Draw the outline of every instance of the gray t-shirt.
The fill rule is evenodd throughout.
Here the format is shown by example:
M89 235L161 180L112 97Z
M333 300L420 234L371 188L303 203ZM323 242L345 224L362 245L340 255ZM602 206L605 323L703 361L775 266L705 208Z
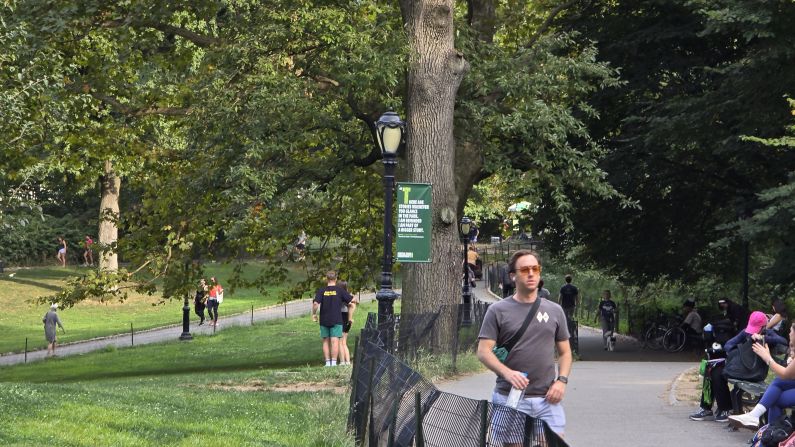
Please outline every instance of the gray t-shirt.
M522 336L510 352L504 364L511 369L527 373L530 382L525 393L527 397L541 397L546 395L548 389L556 378L555 367L555 343L561 341L568 341L569 337L565 314L559 305L543 298L538 310ZM532 305L518 302L512 296L490 305L486 313L478 339L496 340L497 347L507 342L521 327ZM507 394L512 386L498 375L495 390L502 394Z

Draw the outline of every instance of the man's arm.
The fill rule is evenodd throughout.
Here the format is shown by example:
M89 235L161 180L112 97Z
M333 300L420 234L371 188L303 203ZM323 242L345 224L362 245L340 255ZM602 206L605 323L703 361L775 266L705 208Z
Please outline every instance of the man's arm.
M496 344L496 340L486 339L479 339L477 354L478 359L488 368L496 374L500 376L507 381L514 387L519 389L523 389L529 384L529 380L521 372L513 370L504 364L496 357L492 351Z
M319 307L319 303L315 301L313 301L312 306L312 319L313 321L317 321L317 311Z
M568 339L566 340L556 342L556 345L558 353L559 375L568 377L570 373L573 360L570 344ZM561 402L564 396L566 388L566 384L560 381L555 380L549 389L545 397L548 402L554 404Z

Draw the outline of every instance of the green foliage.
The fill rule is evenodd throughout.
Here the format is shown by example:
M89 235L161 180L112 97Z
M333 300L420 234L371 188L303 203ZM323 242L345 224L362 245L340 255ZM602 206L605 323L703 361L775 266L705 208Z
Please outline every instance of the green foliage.
M14 225L8 225L0 235L0 257L7 265L31 265L45 263L54 263L56 254L59 246L57 238L62 235L67 241L67 255L69 264L82 263L83 250L80 244L86 234L90 234L92 230L84 227L75 217L68 215L60 218L22 209L17 211L13 216L19 221Z
M790 119L780 100L791 87L795 69L791 56L795 34L795 8L791 2L760 3L742 0L676 2L652 0L586 4L568 14L559 25L597 43L600 57L620 70L625 83L590 96L594 109L602 111L599 121L588 121L594 139L604 142L607 152L601 166L611 184L639 205L631 208L617 200L578 199L570 213L578 232L562 235L556 211L542 209L538 220L553 248L564 251L580 246L582 258L612 271L631 284L642 285L662 277L694 284L703 278L725 284L737 294L742 274L743 245L736 237L738 233L725 225L748 218L763 206L759 194L785 182L793 165L793 153L786 151L765 150L740 135L754 135L761 138L775 137ZM762 295L768 280L779 281L785 278L762 277L766 258L775 257L783 245L779 242L752 244L752 287L761 287L751 293Z

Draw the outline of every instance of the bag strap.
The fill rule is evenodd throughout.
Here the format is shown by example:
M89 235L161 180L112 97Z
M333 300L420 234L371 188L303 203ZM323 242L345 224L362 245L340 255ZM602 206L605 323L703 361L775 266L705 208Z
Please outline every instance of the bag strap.
M543 298L537 297L524 321L522 326L517 333L502 346L509 351L510 351L523 335L531 322L539 307L540 303Z

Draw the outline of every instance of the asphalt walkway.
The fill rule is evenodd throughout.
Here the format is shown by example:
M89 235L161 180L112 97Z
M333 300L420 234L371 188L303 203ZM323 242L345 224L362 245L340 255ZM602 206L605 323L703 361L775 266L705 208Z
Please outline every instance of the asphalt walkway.
M670 354L665 352L643 351L638 343L627 337L619 338L616 352L607 352L603 350L600 330L581 327L579 332L581 359L574 364L564 402L567 418L566 441L573 447L598 446L617 447L658 446L662 447L745 446L752 435L750 431L730 431L726 424L711 421L695 422L687 418L697 408L696 402L677 400L677 387L683 386L681 378L698 364L696 353ZM474 399L490 399L496 375L488 372L437 385L441 390ZM475 293L478 299L492 302L495 298L479 284Z

